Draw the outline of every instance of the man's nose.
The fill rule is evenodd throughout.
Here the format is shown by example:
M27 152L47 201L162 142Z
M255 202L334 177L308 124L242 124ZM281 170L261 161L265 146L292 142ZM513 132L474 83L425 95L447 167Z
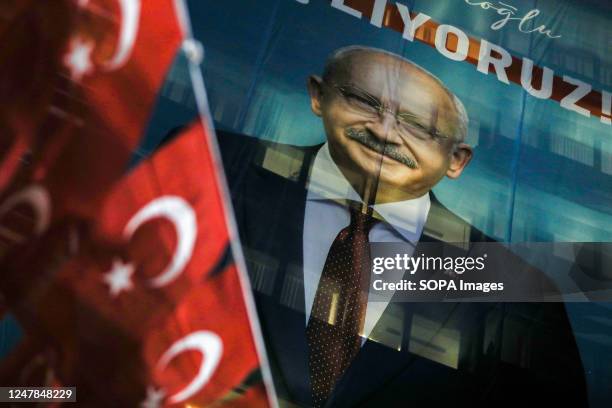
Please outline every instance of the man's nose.
M386 110L380 113L379 118L366 124L366 128L382 142L394 144L400 144L401 140L396 129L396 118L393 112Z

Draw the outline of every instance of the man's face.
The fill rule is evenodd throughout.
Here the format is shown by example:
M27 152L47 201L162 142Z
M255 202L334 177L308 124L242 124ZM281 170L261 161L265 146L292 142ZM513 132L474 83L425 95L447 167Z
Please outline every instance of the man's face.
M377 189L377 201L396 201L420 196L426 193L444 176L458 177L471 155L468 146L459 143L454 137L458 124L458 116L451 97L429 76L408 64L389 56L377 54L358 54L351 57L341 73L334 76L328 83L313 77L310 83L313 112L322 117L332 157L349 181L360 180L373 182Z

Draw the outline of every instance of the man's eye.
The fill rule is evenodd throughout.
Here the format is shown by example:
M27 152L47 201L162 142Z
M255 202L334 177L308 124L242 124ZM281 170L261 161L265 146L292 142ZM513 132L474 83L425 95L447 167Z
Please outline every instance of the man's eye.
M347 100L353 104L361 106L365 108L376 110L377 106L376 102L373 101L363 96L349 92L345 92L344 96L345 96Z
M415 136L423 139L431 137L431 134L429 133L429 129L413 119L406 118L401 116L397 118L400 124L400 125L408 131L413 132Z
M399 116L398 114L398 121L403 125L419 129L425 129L425 127L417 121L416 120L412 115L404 115L400 114Z
M427 127L417 122L411 122L410 125L417 129L425 131L430 130Z

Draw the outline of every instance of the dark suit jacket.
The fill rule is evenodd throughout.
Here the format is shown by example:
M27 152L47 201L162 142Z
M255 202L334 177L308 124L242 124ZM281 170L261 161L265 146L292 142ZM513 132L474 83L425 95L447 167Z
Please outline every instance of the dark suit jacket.
M585 406L587 401L583 369L570 325L563 304L556 303L398 303L391 302L354 361L340 381L328 402L328 406L423 406L427 403L477 406L518 404L525 406L558 401L568 406ZM236 218L250 276L277 392L281 401L308 407L311 403L306 346L302 262L302 242L308 172L319 146L299 147L278 144L218 131L219 142ZM432 196L432 203L421 241L482 242L490 239L444 207Z

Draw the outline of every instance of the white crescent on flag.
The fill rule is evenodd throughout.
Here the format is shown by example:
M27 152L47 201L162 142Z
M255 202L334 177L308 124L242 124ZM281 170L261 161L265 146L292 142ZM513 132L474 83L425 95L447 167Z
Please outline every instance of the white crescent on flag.
M125 238L129 240L140 226L147 221L158 217L167 219L172 223L175 229L177 237L177 242L175 251L172 259L167 267L156 277L150 280L152 287L162 287L168 284L174 280L180 275L190 259L194 249L197 233L197 221L195 212L188 202L177 196L164 196L153 200L141 209L130 219L125 228L123 233Z
M134 47L138 31L140 16L141 4L141 0L118 0L121 11L121 23L117 47L114 54L109 60L104 63L104 67L108 72L122 67L127 61Z
M216 334L210 331L196 331L177 341L163 354L158 363L157 369L163 370L171 360L183 352L191 350L198 351L202 354L202 361L198 373L188 385L181 390L170 397L168 402L175 403L179 403L184 401L191 397L201 390L207 383L213 374L221 358L223 351L223 344L221 338Z
M51 202L50 197L46 189L39 185L35 184L27 187L15 193L7 198L0 206L0 218L12 209L21 204L27 204L34 210L35 215L34 234L39 235L45 232L49 225L51 216ZM12 235L8 237L18 243L23 242L26 238L16 234L12 234L12 232L3 230L4 235Z

